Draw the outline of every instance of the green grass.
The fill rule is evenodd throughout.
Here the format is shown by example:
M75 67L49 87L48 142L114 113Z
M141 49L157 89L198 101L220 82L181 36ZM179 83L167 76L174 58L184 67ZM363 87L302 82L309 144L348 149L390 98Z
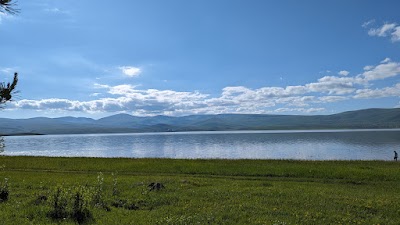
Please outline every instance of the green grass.
M8 178L9 200L0 203L0 224L77 224L72 215L76 193L81 193L83 207L90 211L90 216L85 222L89 224L400 224L400 164L395 162L373 161L302 161L280 160L201 160L98 158L57 158L35 157L12 157L0 156L0 189L5 178ZM68 203L66 209L69 213L66 219L55 219L48 215L53 211L54 197L58 187ZM162 183L166 188L158 191L149 191L147 185L153 182ZM93 200L97 193L101 193L101 204L95 204ZM103 176L104 182L98 181Z

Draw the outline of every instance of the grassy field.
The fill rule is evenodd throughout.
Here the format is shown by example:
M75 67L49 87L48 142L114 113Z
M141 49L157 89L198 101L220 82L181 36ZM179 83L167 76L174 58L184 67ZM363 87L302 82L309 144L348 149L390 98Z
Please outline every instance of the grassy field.
M187 224L400 224L400 164L395 162L373 161L301 161L279 160L204 160L85 158L8 157L0 155L0 224ZM157 183L163 187L151 189L150 183Z

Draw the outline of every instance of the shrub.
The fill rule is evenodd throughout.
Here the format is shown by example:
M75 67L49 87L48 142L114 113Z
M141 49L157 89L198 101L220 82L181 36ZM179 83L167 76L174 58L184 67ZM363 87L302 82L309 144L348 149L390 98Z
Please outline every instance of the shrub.
M92 219L92 214L88 208L88 203L83 194L84 193L84 189L82 187L81 189L76 191L73 198L73 206L71 214L72 219L78 223L79 224L81 224L87 222L87 221Z
M68 205L67 194L61 187L58 187L51 199L52 209L48 214L50 218L55 219L64 219L68 217L67 206Z
M9 196L8 179L9 178L5 178L3 184L0 183L0 202L3 202L8 200Z
M35 205L39 205L45 203L48 199L47 195L41 194L42 195L38 195L34 202Z
M116 173L112 173L113 183L113 184L112 196L116 196L120 193L119 192L117 185L118 183L116 175L117 175Z
M100 206L101 208L104 204L103 199L103 194L104 178L102 173L100 172L97 177L97 185L95 190L94 193L92 201L95 206Z
M60 187L58 187L54 193L50 201L52 208L48 215L52 219L56 220L67 219L71 219L77 223L82 224L89 221L93 218L91 213L89 209L89 205L87 199L88 194L88 190L84 187L79 187L72 191L70 190L68 191Z

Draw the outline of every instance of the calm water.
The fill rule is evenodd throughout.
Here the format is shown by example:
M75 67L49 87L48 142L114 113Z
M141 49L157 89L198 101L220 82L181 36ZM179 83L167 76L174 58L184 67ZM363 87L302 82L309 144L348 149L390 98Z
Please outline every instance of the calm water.
M120 134L68 135L26 136L12 137L4 137L4 146L0 154L7 155L63 156L108 157L128 157L141 158L145 157L168 158L223 158L238 159L242 158L255 159L276 159L347 160L392 160L394 150L400 151L400 130L341 130L339 131L250 131L228 132L198 132L164 133Z

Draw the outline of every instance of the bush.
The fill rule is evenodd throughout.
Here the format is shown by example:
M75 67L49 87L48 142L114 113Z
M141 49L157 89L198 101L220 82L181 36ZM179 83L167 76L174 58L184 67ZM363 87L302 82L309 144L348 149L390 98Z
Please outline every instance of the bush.
M52 210L48 213L49 217L56 220L60 219L64 219L68 217L67 206L68 205L67 194L61 187L58 187L56 191L52 197L53 197L51 200L52 206Z
M49 217L55 220L66 219L71 219L78 223L78 224L82 224L91 220L92 218L92 214L89 209L87 198L88 194L86 189L83 187L77 187L71 196L72 191L67 191L60 187L58 187L53 196L50 202L51 202L52 206L52 210L48 214ZM72 199L72 202L68 201Z
M104 205L103 199L104 177L102 173L100 172L97 177L97 183L96 188L94 192L93 198L92 200L94 205L96 206L100 206L100 207Z
M9 178L5 178L4 180L4 184L1 184L0 182L0 202L3 202L8 200L9 196L8 179Z
M82 193L85 191L82 189L77 191L76 192L74 195L72 213L71 211L71 216L73 220L80 224L87 222L87 221L92 219L92 215L89 209L88 208L88 203L85 199Z

